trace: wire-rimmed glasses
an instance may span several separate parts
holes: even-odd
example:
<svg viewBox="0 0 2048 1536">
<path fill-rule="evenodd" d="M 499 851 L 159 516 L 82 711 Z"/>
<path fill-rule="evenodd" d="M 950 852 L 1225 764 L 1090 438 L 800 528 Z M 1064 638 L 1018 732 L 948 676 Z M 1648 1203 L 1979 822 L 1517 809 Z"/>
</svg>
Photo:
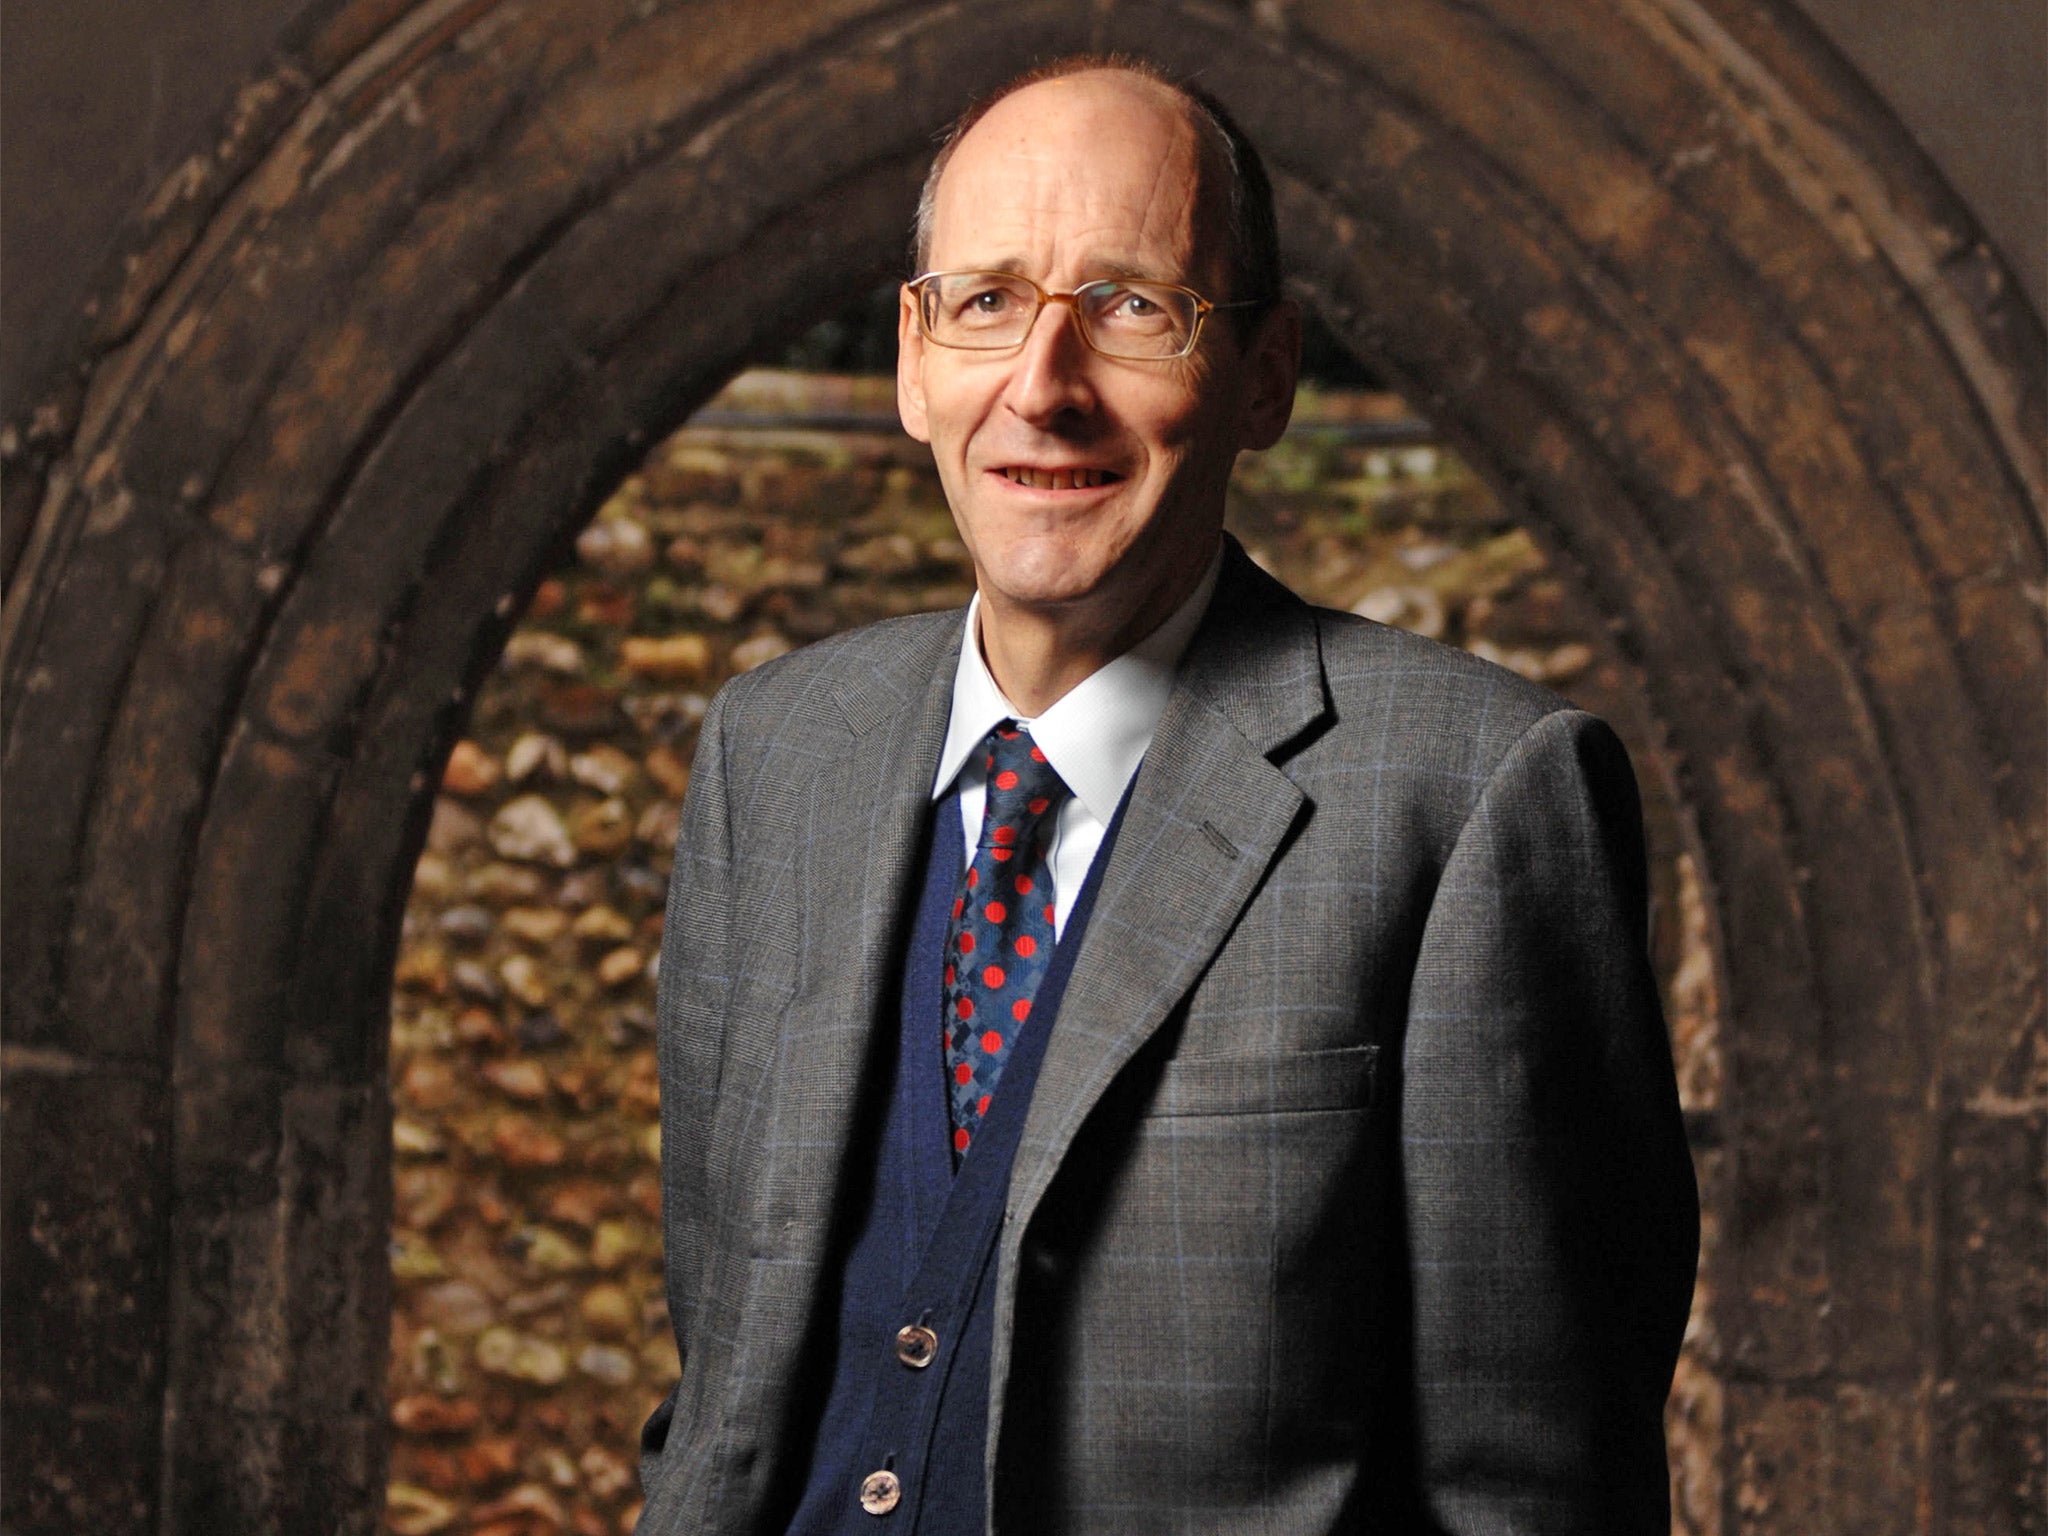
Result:
<svg viewBox="0 0 2048 1536">
<path fill-rule="evenodd" d="M 906 284 L 916 298 L 921 334 L 936 345 L 965 350 L 1001 350 L 1022 344 L 1046 303 L 1062 303 L 1073 307 L 1083 341 L 1097 353 L 1116 359 L 1154 361 L 1184 357 L 1196 346 L 1204 319 L 1215 310 L 1259 306 L 1263 299 L 1214 304 L 1185 286 L 1146 279 L 1104 277 L 1067 292 L 1049 292 L 1027 277 L 1008 271 L 929 271 Z"/>
</svg>

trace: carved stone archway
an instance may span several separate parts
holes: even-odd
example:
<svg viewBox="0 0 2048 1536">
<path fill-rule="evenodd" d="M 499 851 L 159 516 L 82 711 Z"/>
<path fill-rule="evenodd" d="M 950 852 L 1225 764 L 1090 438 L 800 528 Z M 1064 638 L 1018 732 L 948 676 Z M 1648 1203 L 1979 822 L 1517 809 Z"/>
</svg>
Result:
<svg viewBox="0 0 2048 1536">
<path fill-rule="evenodd" d="M 291 63 L 247 90 L 213 160 L 189 166 L 151 206 L 53 450 L 9 468 L 45 482 L 6 596 L 6 1518 L 26 1529 L 368 1530 L 381 1500 L 389 1165 L 384 1039 L 397 918 L 439 766 L 522 598 L 630 459 L 743 361 L 891 271 L 932 133 L 972 94 L 1039 56 L 1117 47 L 1193 72 L 1238 111 L 1276 168 L 1296 271 L 1344 336 L 1452 434 L 1598 601 L 1635 664 L 1710 885 L 1728 1018 L 1714 1321 L 1725 1366 L 1731 1531 L 2018 1530 L 2044 1488 L 2043 1151 L 2048 1095 L 2041 1003 L 2044 479 L 2042 330 L 1899 128 L 1780 0 L 1346 0 L 669 4 L 641 0 L 359 0 L 330 9 Z"/>
</svg>

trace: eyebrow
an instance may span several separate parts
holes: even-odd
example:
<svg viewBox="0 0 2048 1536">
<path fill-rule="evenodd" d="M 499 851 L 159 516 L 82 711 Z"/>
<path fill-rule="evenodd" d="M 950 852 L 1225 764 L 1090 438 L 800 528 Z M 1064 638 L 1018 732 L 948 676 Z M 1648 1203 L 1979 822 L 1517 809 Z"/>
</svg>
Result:
<svg viewBox="0 0 2048 1536">
<path fill-rule="evenodd" d="M 1099 270 L 1102 277 L 1110 278 L 1174 283 L 1180 281 L 1175 278 L 1161 277 L 1157 271 L 1126 263 L 1113 262 L 1104 264 Z"/>
<path fill-rule="evenodd" d="M 1083 281 L 1097 281 L 1102 279 L 1137 280 L 1181 285 L 1184 281 L 1177 277 L 1163 276 L 1155 269 L 1124 261 L 1108 261 L 1091 267 L 1092 277 Z M 1012 254 L 991 259 L 987 265 L 977 265 L 955 270 L 969 270 L 993 272 L 1009 272 L 1026 277 L 1024 258 Z"/>
</svg>

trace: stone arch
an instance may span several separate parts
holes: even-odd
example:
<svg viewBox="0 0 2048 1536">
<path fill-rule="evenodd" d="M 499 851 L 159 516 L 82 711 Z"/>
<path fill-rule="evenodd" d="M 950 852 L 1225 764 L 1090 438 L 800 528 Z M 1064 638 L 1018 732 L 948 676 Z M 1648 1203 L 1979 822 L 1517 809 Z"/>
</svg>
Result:
<svg viewBox="0 0 2048 1536">
<path fill-rule="evenodd" d="M 397 917 L 439 765 L 523 597 L 640 445 L 676 423 L 744 359 L 892 270 L 931 134 L 972 94 L 1036 56 L 1117 47 L 1200 73 L 1269 152 L 1303 286 L 1351 342 L 1446 427 L 1599 602 L 1632 663 L 1708 881 L 1724 978 L 1729 1083 L 1709 1218 L 1724 1227 L 1714 1283 L 1730 1468 L 1740 1459 L 1756 1529 L 1888 1529 L 1910 1508 L 1958 1531 L 2020 1511 L 2000 1489 L 2042 1479 L 2041 1149 L 2048 1069 L 2039 1013 L 2042 759 L 2043 371 L 2042 329 L 1903 133 L 1782 0 L 1408 0 L 1223 6 L 1163 0 L 692 5 L 357 0 L 323 10 L 287 63 L 246 90 L 214 156 L 189 165 L 149 208 L 49 455 L 13 466 L 42 478 L 40 515 L 11 569 L 5 616 L 9 1517 L 26 1528 L 369 1529 L 381 1500 L 389 1165 L 384 1036 Z"/>
</svg>

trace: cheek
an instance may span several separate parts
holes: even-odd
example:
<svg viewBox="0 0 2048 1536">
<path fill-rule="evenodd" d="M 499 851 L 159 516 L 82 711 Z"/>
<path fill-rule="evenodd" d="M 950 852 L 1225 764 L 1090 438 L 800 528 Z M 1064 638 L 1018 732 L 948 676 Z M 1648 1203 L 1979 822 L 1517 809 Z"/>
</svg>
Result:
<svg viewBox="0 0 2048 1536">
<path fill-rule="evenodd" d="M 922 372 L 923 408 L 929 443 L 940 460 L 962 457 L 969 441 L 990 414 L 996 391 L 988 370 L 959 366 L 958 355 L 938 348 L 926 348 Z"/>
<path fill-rule="evenodd" d="M 1154 421 L 1146 435 L 1150 460 L 1148 475 L 1159 487 L 1187 482 L 1192 478 L 1207 481 L 1216 459 L 1231 457 L 1223 453 L 1218 435 L 1221 426 L 1202 411 L 1191 409 L 1164 415 Z"/>
<path fill-rule="evenodd" d="M 1233 413 L 1222 382 L 1215 377 L 1214 365 L 1199 354 L 1176 365 L 1177 373 L 1157 381 L 1160 387 L 1133 398 L 1132 415 L 1134 422 L 1142 422 L 1144 435 L 1166 453 L 1182 459 L 1199 456 L 1204 448 L 1217 445 Z"/>
</svg>

